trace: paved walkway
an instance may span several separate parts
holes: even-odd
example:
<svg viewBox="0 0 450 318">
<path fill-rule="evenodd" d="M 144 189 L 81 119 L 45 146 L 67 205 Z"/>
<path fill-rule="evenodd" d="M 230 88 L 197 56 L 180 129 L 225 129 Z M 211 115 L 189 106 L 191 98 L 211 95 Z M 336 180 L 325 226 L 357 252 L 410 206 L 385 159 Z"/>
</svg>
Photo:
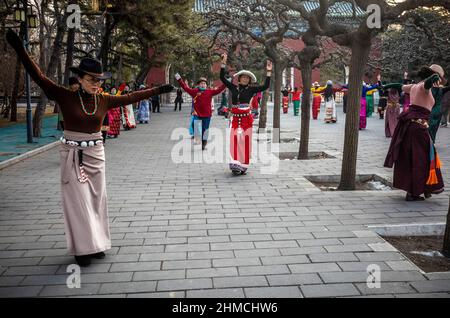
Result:
<svg viewBox="0 0 450 318">
<path fill-rule="evenodd" d="M 170 154 L 179 141 L 170 139 L 173 129 L 187 126 L 189 106 L 185 106 L 181 113 L 173 112 L 171 106 L 154 115 L 149 125 L 139 125 L 136 130 L 122 133 L 118 140 L 109 140 L 106 147 L 108 192 L 113 248 L 107 253 L 107 257 L 82 270 L 80 290 L 66 287 L 67 267 L 74 259 L 66 255 L 59 187 L 58 149 L 54 149 L 0 171 L 0 296 L 42 296 L 167 297 L 340 297 L 377 296 L 398 297 L 436 296 L 450 297 L 450 273 L 423 274 L 381 238 L 367 229 L 366 225 L 429 222 L 444 222 L 448 207 L 449 191 L 424 202 L 406 202 L 402 191 L 321 192 L 305 179 L 306 175 L 335 175 L 340 173 L 344 125 L 344 116 L 339 108 L 339 123 L 327 126 L 322 120 L 311 122 L 311 151 L 324 151 L 336 155 L 337 159 L 298 161 L 281 161 L 278 173 L 274 175 L 260 173 L 262 164 L 254 164 L 246 177 L 233 177 L 225 164 L 174 163 Z M 393 171 L 381 167 L 390 141 L 384 137 L 383 122 L 375 117 L 368 120 L 368 129 L 361 132 L 358 159 L 358 173 L 390 177 Z M 450 185 L 450 129 L 440 129 L 437 137 L 446 183 Z M 282 138 L 298 137 L 299 119 L 291 114 L 282 115 Z M 368 289 L 366 269 L 369 264 L 377 264 L 381 270 L 381 288 Z M 214 116 L 212 126 L 224 130 L 227 122 L 221 117 Z M 297 151 L 298 144 L 282 144 L 281 151 Z"/>
</svg>

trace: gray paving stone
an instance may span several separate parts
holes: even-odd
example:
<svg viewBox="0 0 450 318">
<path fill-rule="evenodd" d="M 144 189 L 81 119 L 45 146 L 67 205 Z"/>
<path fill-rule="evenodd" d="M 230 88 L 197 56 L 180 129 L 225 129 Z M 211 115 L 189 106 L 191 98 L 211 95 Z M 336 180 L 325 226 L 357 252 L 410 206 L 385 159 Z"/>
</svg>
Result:
<svg viewBox="0 0 450 318">
<path fill-rule="evenodd" d="M 207 259 L 201 260 L 182 260 L 164 261 L 162 265 L 162 269 L 165 270 L 173 269 L 194 268 L 210 268 L 211 266 L 211 260 Z"/>
<path fill-rule="evenodd" d="M 400 253 L 396 252 L 374 252 L 372 253 L 355 253 L 356 256 L 362 261 L 393 261 L 404 260 L 404 258 Z"/>
<path fill-rule="evenodd" d="M 209 278 L 199 278 L 197 279 L 172 280 L 164 280 L 158 281 L 157 291 L 179 290 L 202 289 L 212 288 L 212 280 Z"/>
<path fill-rule="evenodd" d="M 326 251 L 323 247 L 319 246 L 314 246 L 310 247 L 290 248 L 280 249 L 281 254 L 284 255 L 296 255 L 315 254 L 326 253 Z"/>
<path fill-rule="evenodd" d="M 339 267 L 336 263 L 316 263 L 312 264 L 298 264 L 288 265 L 292 273 L 313 273 L 332 272 L 338 272 L 342 270 Z"/>
<path fill-rule="evenodd" d="M 353 245 L 336 245 L 324 246 L 325 249 L 330 253 L 334 253 L 353 252 L 363 252 L 374 251 L 371 247 L 366 244 L 355 244 Z"/>
<path fill-rule="evenodd" d="M 212 251 L 217 250 L 241 250 L 250 249 L 254 248 L 254 243 L 250 242 L 232 242 L 230 243 L 212 243 L 211 242 L 210 247 Z"/>
<path fill-rule="evenodd" d="M 20 282 L 24 280 L 24 276 L 7 276 L 1 277 L 0 275 L 0 287 L 15 286 L 19 286 Z"/>
<path fill-rule="evenodd" d="M 280 248 L 298 247 L 298 245 L 296 241 L 291 241 L 287 240 L 285 241 L 280 241 L 256 242 L 254 243 L 256 248 L 261 249 Z"/>
<path fill-rule="evenodd" d="M 261 265 L 261 262 L 259 258 L 253 257 L 255 258 L 235 258 L 229 259 L 231 258 L 223 259 L 213 259 L 213 267 L 223 267 L 240 266 L 244 266 Z"/>
<path fill-rule="evenodd" d="M 267 279 L 263 276 L 250 276 L 246 277 L 235 277 L 217 278 L 213 278 L 213 282 L 214 288 L 222 288 L 239 287 L 268 286 L 268 284 Z"/>
<path fill-rule="evenodd" d="M 204 244 L 184 244 L 170 245 L 166 245 L 165 250 L 165 252 L 180 252 L 199 251 L 209 251 L 210 248 L 208 243 Z"/>
<path fill-rule="evenodd" d="M 335 238 L 331 238 L 333 239 L 321 239 L 301 240 L 297 240 L 298 243 L 300 247 L 320 246 L 331 245 L 342 245 L 342 242 Z"/>
<path fill-rule="evenodd" d="M 416 294 L 398 294 L 394 296 L 397 298 L 450 298 L 450 293 L 420 293 Z"/>
<path fill-rule="evenodd" d="M 41 259 L 40 257 L 37 257 L 33 258 L 13 258 L 1 259 L 0 262 L 0 266 L 4 267 L 17 266 L 22 266 L 37 265 L 40 263 Z"/>
<path fill-rule="evenodd" d="M 161 262 L 128 262 L 126 263 L 114 263 L 111 265 L 110 272 L 131 272 L 142 271 L 159 270 L 161 267 Z"/>
<path fill-rule="evenodd" d="M 215 277 L 237 276 L 238 276 L 238 272 L 236 268 L 232 267 L 228 267 L 222 268 L 214 267 L 216 268 L 196 269 L 187 269 L 187 275 L 186 273 L 187 278 L 196 278 Z"/>
<path fill-rule="evenodd" d="M 210 251 L 206 252 L 188 252 L 188 259 L 216 259 L 229 258 L 234 257 L 234 255 L 232 251 Z"/>
<path fill-rule="evenodd" d="M 292 256 L 279 256 L 265 257 L 261 257 L 261 262 L 262 260 L 263 265 L 267 265 L 288 264 L 295 264 L 306 263 L 310 263 L 310 260 L 304 255 L 296 255 Z"/>
<path fill-rule="evenodd" d="M 378 265 L 382 271 L 389 271 L 392 269 L 384 262 L 379 261 L 367 262 L 362 262 L 356 261 L 358 262 L 338 262 L 339 267 L 344 271 L 351 271 L 349 272 L 356 271 L 367 271 L 368 266 L 373 265 Z"/>
<path fill-rule="evenodd" d="M 140 262 L 153 261 L 161 261 L 178 260 L 182 260 L 186 259 L 188 253 L 184 252 L 175 252 L 173 253 L 152 253 L 142 254 L 139 259 Z"/>
<path fill-rule="evenodd" d="M 218 289 L 198 290 L 191 290 L 187 291 L 187 298 L 227 298 L 225 299 L 232 298 L 245 298 L 244 293 L 242 288 L 226 288 L 222 289 Z"/>
<path fill-rule="evenodd" d="M 185 298 L 185 292 L 181 292 L 177 291 L 178 292 L 165 292 L 145 293 L 131 293 L 127 294 L 127 298 Z"/>
<path fill-rule="evenodd" d="M 431 280 L 429 281 L 425 281 L 415 282 L 411 283 L 411 286 L 415 289 L 421 293 L 425 293 L 444 292 L 450 292 L 450 280 Z"/>
<path fill-rule="evenodd" d="M 40 275 L 51 274 L 55 274 L 58 269 L 59 266 L 17 266 L 13 267 L 9 267 L 7 271 L 2 275 L 6 276 L 10 276 L 29 275 Z"/>
<path fill-rule="evenodd" d="M 188 238 L 188 242 L 189 244 L 208 243 L 215 243 L 230 242 L 230 237 L 228 236 L 213 236 L 209 237 L 192 237 Z"/>
<path fill-rule="evenodd" d="M 136 272 L 133 277 L 133 281 L 161 280 L 174 279 L 182 279 L 186 278 L 185 269 L 180 269 L 182 270 L 168 270 L 148 271 Z"/>
<path fill-rule="evenodd" d="M 239 275 L 243 276 L 260 275 L 281 274 L 285 274 L 290 273 L 289 268 L 285 265 L 264 265 L 260 266 L 246 266 L 238 267 L 239 273 Z"/>
<path fill-rule="evenodd" d="M 326 284 L 324 285 L 305 285 L 300 287 L 302 292 L 305 297 L 327 297 L 348 296 L 355 296 L 360 294 L 356 288 L 351 284 Z"/>
<path fill-rule="evenodd" d="M 99 293 L 102 294 L 126 293 L 147 292 L 152 292 L 156 291 L 156 282 L 151 281 L 139 282 L 134 281 L 132 282 L 126 282 L 104 283 L 102 284 Z"/>
<path fill-rule="evenodd" d="M 251 250 L 238 250 L 234 251 L 235 256 L 238 258 L 258 257 L 259 256 L 275 256 L 280 255 L 280 251 L 277 249 L 253 249 Z"/>
<path fill-rule="evenodd" d="M 0 297 L 5 298 L 29 297 L 37 297 L 41 290 L 42 290 L 42 286 L 24 287 L 19 287 L 15 286 L 13 287 L 0 287 Z"/>
<path fill-rule="evenodd" d="M 323 282 L 317 274 L 283 274 L 281 275 L 268 275 L 267 278 L 271 286 L 296 285 L 319 284 Z"/>
<path fill-rule="evenodd" d="M 255 288 L 245 288 L 244 290 L 247 297 L 252 298 L 302 298 L 302 295 L 298 287 L 259 287 Z"/>
<path fill-rule="evenodd" d="M 380 288 L 369 288 L 366 283 L 362 284 L 355 284 L 358 289 L 360 290 L 363 295 L 380 294 L 396 294 L 415 293 L 415 291 L 411 286 L 406 283 L 400 282 L 381 282 Z"/>
<path fill-rule="evenodd" d="M 39 297 L 59 297 L 63 296 L 86 295 L 93 295 L 97 294 L 101 284 L 81 284 L 81 288 L 70 288 L 65 285 L 44 286 L 43 290 L 39 293 Z M 35 286 L 40 289 L 43 287 L 39 287 Z M 32 287 L 24 287 L 27 288 L 34 288 Z"/>
<path fill-rule="evenodd" d="M 108 272 L 111 266 L 111 264 L 110 263 L 100 264 L 92 263 L 89 267 L 85 267 L 81 268 L 81 274 L 100 273 L 104 273 Z M 67 269 L 70 264 L 63 264 L 65 265 L 61 265 L 56 273 L 57 275 L 61 274 L 68 275 Z M 72 269 L 68 272 L 72 273 Z M 75 262 L 71 263 L 74 264 Z"/>
</svg>

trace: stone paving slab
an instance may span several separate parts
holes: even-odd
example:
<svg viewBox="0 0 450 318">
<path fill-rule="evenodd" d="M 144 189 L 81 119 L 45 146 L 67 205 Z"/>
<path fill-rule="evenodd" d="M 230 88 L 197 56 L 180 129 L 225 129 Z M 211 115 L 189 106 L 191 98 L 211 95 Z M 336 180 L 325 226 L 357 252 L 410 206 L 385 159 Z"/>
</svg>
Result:
<svg viewBox="0 0 450 318">
<path fill-rule="evenodd" d="M 0 297 L 156 297 L 173 298 L 198 297 L 234 298 L 241 297 L 450 297 L 450 273 L 423 273 L 400 253 L 369 229 L 367 225 L 429 222 L 444 222 L 448 208 L 448 191 L 423 202 L 405 202 L 403 191 L 377 191 L 322 192 L 304 177 L 310 175 L 339 175 L 341 167 L 345 117 L 338 106 L 339 122 L 333 125 L 324 124 L 322 114 L 318 121 L 311 121 L 310 151 L 326 151 L 337 159 L 280 161 L 277 174 L 262 174 L 263 163 L 254 163 L 246 176 L 236 178 L 231 175 L 225 163 L 175 163 L 170 154 L 180 142 L 179 136 L 171 137 L 173 130 L 188 124 L 188 106 L 181 112 L 172 112 L 168 106 L 153 117 L 150 125 L 139 125 L 137 129 L 122 133 L 118 139 L 108 140 L 106 145 L 108 202 L 113 246 L 104 260 L 95 260 L 91 266 L 81 270 L 81 289 L 69 289 L 66 284 L 68 276 L 67 268 L 74 260 L 66 254 L 59 185 L 59 160 L 57 147 L 0 171 Z M 382 167 L 390 141 L 384 137 L 384 122 L 373 116 L 368 119 L 368 128 L 360 132 L 357 173 L 376 175 L 392 180 L 392 170 Z M 439 128 L 436 145 L 441 157 L 445 182 L 450 184 L 450 128 Z M 299 116 L 281 114 L 282 138 L 299 137 Z M 377 264 L 381 271 L 381 288 L 369 288 L 367 284 L 367 266 Z M 215 115 L 211 123 L 215 133 L 225 134 L 226 120 Z M 280 144 L 280 151 L 298 152 L 298 143 Z M 194 159 L 202 157 L 201 150 L 195 149 L 187 154 Z M 272 116 L 269 108 L 269 127 Z"/>
</svg>

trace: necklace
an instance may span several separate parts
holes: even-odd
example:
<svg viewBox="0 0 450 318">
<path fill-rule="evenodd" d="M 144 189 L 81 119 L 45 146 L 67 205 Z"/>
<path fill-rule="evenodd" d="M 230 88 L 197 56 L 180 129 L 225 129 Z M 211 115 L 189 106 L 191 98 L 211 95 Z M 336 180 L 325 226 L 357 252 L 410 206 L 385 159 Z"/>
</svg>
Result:
<svg viewBox="0 0 450 318">
<path fill-rule="evenodd" d="M 97 111 L 98 106 L 97 105 L 97 99 L 95 93 L 94 96 L 94 102 L 95 108 L 94 106 L 94 111 L 90 113 L 88 112 L 87 111 L 83 102 L 83 100 L 79 91 L 78 90 L 78 94 L 82 108 L 83 111 L 86 115 L 91 116 L 95 115 Z"/>
</svg>

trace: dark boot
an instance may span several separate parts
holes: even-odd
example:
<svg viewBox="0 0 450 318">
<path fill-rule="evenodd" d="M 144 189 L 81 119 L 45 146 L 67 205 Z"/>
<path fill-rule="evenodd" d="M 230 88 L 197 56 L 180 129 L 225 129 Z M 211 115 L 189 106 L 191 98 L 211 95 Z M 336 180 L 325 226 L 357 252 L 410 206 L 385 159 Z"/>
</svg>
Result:
<svg viewBox="0 0 450 318">
<path fill-rule="evenodd" d="M 103 259 L 105 258 L 105 254 L 104 252 L 101 252 L 93 254 L 90 256 L 96 259 Z"/>
<path fill-rule="evenodd" d="M 205 150 L 206 149 L 207 141 L 208 140 L 202 140 L 202 150 Z"/>
<path fill-rule="evenodd" d="M 408 201 L 421 201 L 425 200 L 424 197 L 418 196 L 413 196 L 412 194 L 408 193 L 407 192 L 405 200 Z"/>
<path fill-rule="evenodd" d="M 91 263 L 91 256 L 89 255 L 84 255 L 80 256 L 75 256 L 76 263 L 81 267 L 88 267 Z"/>
</svg>

